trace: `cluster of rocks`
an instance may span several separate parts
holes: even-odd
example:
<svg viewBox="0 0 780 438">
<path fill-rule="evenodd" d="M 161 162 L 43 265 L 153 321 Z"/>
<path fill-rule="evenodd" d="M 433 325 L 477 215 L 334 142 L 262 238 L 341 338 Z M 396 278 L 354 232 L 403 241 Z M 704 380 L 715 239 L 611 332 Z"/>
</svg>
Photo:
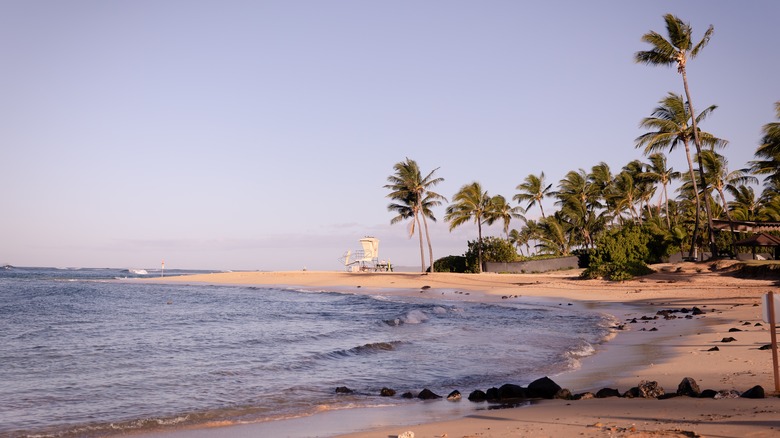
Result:
<svg viewBox="0 0 780 438">
<path fill-rule="evenodd" d="M 543 377 L 532 382 L 526 387 L 514 384 L 505 384 L 498 388 L 493 387 L 486 391 L 478 390 L 472 391 L 467 398 L 473 402 L 509 403 L 531 399 L 553 399 L 576 400 L 613 397 L 667 399 L 680 396 L 699 398 L 765 398 L 765 391 L 759 384 L 743 392 L 731 390 L 717 391 L 710 389 L 701 390 L 693 378 L 687 377 L 682 380 L 674 393 L 668 393 L 654 381 L 642 381 L 635 387 L 621 393 L 617 388 L 603 388 L 595 393 L 589 392 L 573 394 L 570 390 L 563 388 L 548 377 Z M 416 398 L 424 400 L 439 399 L 443 397 L 428 389 L 424 389 L 416 395 L 411 392 L 406 392 L 401 395 L 402 398 Z M 456 390 L 447 395 L 447 399 L 451 401 L 459 401 L 462 397 L 461 393 Z M 386 397 L 396 396 L 396 391 L 389 388 L 382 388 L 380 395 Z M 354 393 L 351 389 L 344 387 L 337 387 L 336 393 Z"/>
</svg>

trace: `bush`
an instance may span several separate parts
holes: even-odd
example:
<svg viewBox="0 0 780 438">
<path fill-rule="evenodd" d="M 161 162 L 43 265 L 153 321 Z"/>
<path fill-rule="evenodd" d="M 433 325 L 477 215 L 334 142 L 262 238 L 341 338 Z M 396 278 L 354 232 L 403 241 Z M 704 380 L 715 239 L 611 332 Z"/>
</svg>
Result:
<svg viewBox="0 0 780 438">
<path fill-rule="evenodd" d="M 434 263 L 434 267 L 436 272 L 444 272 L 463 273 L 467 271 L 466 256 L 457 256 L 451 255 L 436 260 Z"/>
<path fill-rule="evenodd" d="M 611 231 L 603 235 L 596 243 L 596 248 L 590 253 L 590 265 L 581 275 L 586 278 L 597 278 L 602 277 L 614 281 L 626 280 L 638 275 L 645 275 L 653 271 L 647 266 L 647 262 L 658 256 L 664 246 L 660 244 L 655 235 L 648 230 L 633 224 L 629 224 L 619 229 Z"/>
<path fill-rule="evenodd" d="M 515 248 L 509 241 L 495 236 L 491 236 L 482 238 L 482 262 L 515 262 L 519 257 Z M 468 249 L 464 256 L 466 260 L 466 272 L 472 272 L 476 273 L 481 271 L 478 266 L 478 241 L 468 241 Z"/>
</svg>

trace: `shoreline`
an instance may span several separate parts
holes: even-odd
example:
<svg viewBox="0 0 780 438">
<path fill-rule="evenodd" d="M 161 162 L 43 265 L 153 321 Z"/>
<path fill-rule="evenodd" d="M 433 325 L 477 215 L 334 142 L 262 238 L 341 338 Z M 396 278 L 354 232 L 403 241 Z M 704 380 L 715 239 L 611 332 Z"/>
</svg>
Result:
<svg viewBox="0 0 780 438">
<path fill-rule="evenodd" d="M 237 272 L 142 280 L 153 282 L 178 282 L 229 285 L 256 285 L 298 287 L 313 291 L 326 289 L 345 293 L 392 294 L 494 302 L 519 296 L 567 305 L 566 299 L 587 310 L 613 314 L 625 328 L 608 341 L 599 345 L 595 354 L 581 359 L 579 368 L 552 377 L 558 384 L 575 392 L 593 391 L 607 387 L 624 392 L 643 380 L 656 381 L 670 394 L 684 377 L 693 377 L 702 389 L 743 391 L 760 384 L 768 394 L 774 392 L 770 352 L 757 349 L 770 341 L 767 326 L 745 326 L 761 321 L 761 308 L 753 306 L 760 301 L 761 294 L 776 287 L 772 280 L 745 280 L 702 269 L 703 264 L 655 265 L 656 273 L 639 279 L 620 283 L 577 279 L 578 270 L 539 274 L 453 274 L 310 272 Z M 309 417 L 275 422 L 153 433 L 145 436 L 166 437 L 186 432 L 189 436 L 257 436 L 268 432 L 284 436 L 338 436 L 359 438 L 395 436 L 409 430 L 420 436 L 488 436 L 541 436 L 583 434 L 594 436 L 644 433 L 659 434 L 673 429 L 727 436 L 768 436 L 780 430 L 780 398 L 710 400 L 681 397 L 671 400 L 596 399 L 575 401 L 553 400 L 539 402 L 530 408 L 484 410 L 487 405 L 459 408 L 446 419 L 424 402 L 402 407 L 353 409 L 320 413 Z M 691 318 L 651 319 L 656 310 L 675 310 L 698 306 L 706 313 Z M 654 420 L 622 426 L 629 419 L 638 420 L 646 414 Z M 715 416 L 706 424 L 694 419 L 710 412 Z M 755 419 L 741 422 L 727 420 L 735 416 Z M 738 340 L 721 344 L 720 339 L 732 335 Z M 595 427 L 611 418 L 613 425 Z M 720 352 L 705 351 L 718 345 Z M 533 380 L 544 376 L 519 376 Z M 410 410 L 422 415 L 409 417 Z M 735 333 L 727 330 L 739 328 L 743 332 Z M 345 423 L 356 426 L 345 430 Z"/>
</svg>

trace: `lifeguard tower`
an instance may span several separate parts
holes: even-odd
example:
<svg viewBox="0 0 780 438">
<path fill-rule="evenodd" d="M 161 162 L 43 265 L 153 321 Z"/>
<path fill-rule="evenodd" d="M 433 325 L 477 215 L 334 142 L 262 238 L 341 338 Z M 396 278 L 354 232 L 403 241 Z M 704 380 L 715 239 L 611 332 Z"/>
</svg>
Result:
<svg viewBox="0 0 780 438">
<path fill-rule="evenodd" d="M 379 245 L 379 239 L 372 237 L 366 237 L 359 240 L 362 249 L 351 251 L 346 251 L 343 256 L 339 259 L 344 265 L 347 271 L 354 272 L 362 272 L 371 271 L 375 272 L 382 271 L 393 271 L 388 261 L 380 261 L 378 257 Z"/>
</svg>

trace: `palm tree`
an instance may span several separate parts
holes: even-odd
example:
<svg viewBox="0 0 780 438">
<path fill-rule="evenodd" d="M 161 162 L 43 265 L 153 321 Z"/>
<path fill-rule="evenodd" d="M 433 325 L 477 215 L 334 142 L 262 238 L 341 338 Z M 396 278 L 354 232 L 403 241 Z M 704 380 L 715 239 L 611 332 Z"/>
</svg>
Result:
<svg viewBox="0 0 780 438">
<path fill-rule="evenodd" d="M 601 217 L 595 214 L 596 209 L 603 207 L 599 201 L 602 194 L 583 169 L 577 171 L 569 171 L 559 183 L 558 190 L 552 194 L 558 198 L 556 204 L 561 206 L 559 219 L 568 221 L 572 228 L 572 232 L 581 237 L 580 243 L 591 248 L 594 241 L 594 233 Z"/>
<path fill-rule="evenodd" d="M 489 225 L 499 220 L 503 222 L 503 230 L 506 236 L 507 240 L 509 240 L 509 227 L 511 219 L 520 219 L 525 220 L 524 216 L 521 214 L 525 212 L 521 206 L 512 207 L 507 201 L 505 197 L 501 195 L 496 195 L 491 198 L 492 207 L 491 212 L 486 222 Z"/>
<path fill-rule="evenodd" d="M 449 231 L 467 222 L 472 221 L 477 224 L 478 230 L 478 272 L 482 272 L 482 225 L 490 217 L 493 205 L 491 201 L 491 198 L 478 182 L 473 182 L 463 186 L 453 197 L 453 203 L 446 208 L 445 221 L 449 222 Z"/>
<path fill-rule="evenodd" d="M 675 171 L 671 168 L 667 168 L 667 160 L 665 155 L 661 153 L 654 153 L 648 156 L 649 162 L 645 168 L 644 176 L 649 180 L 662 186 L 662 196 L 659 196 L 658 207 L 660 212 L 662 202 L 664 202 L 667 227 L 671 231 L 671 224 L 669 210 L 669 201 L 667 188 L 669 184 L 680 177 L 680 173 Z"/>
<path fill-rule="evenodd" d="M 572 245 L 572 239 L 571 226 L 561 215 L 560 211 L 538 222 L 539 232 L 539 243 L 537 246 L 541 253 L 563 256 L 569 256 Z"/>
<path fill-rule="evenodd" d="M 744 185 L 727 187 L 727 190 L 733 199 L 728 202 L 728 207 L 733 216 L 736 220 L 747 221 L 754 221 L 758 219 L 758 212 L 763 204 L 756 198 L 755 193 L 752 187 Z"/>
<path fill-rule="evenodd" d="M 611 187 L 610 196 L 615 204 L 618 215 L 623 211 L 627 210 L 631 217 L 632 221 L 642 224 L 641 216 L 635 208 L 635 204 L 639 199 L 640 192 L 629 170 L 624 170 L 615 176 L 614 183 Z"/>
<path fill-rule="evenodd" d="M 642 36 L 642 41 L 652 45 L 651 50 L 636 52 L 635 57 L 636 62 L 654 66 L 662 65 L 667 66 L 677 65 L 677 71 L 682 77 L 686 97 L 691 116 L 694 143 L 697 151 L 700 155 L 702 148 L 702 143 L 697 126 L 697 120 L 687 78 L 687 61 L 696 57 L 708 43 L 714 30 L 712 25 L 706 30 L 701 40 L 694 45 L 692 38 L 692 27 L 677 17 L 667 13 L 664 17 L 669 38 L 668 40 L 658 33 L 651 31 Z M 712 216 L 708 204 L 705 203 L 705 210 L 707 215 L 710 245 L 713 257 L 717 252 L 713 231 Z M 707 184 L 704 174 L 701 170 L 703 167 L 701 161 L 699 165 L 702 190 L 706 190 Z"/>
<path fill-rule="evenodd" d="M 748 174 L 749 169 L 739 169 L 729 172 L 728 167 L 728 161 L 723 155 L 711 150 L 704 150 L 701 157 L 708 180 L 712 182 L 712 188 L 718 192 L 724 210 L 729 221 L 732 221 L 728 208 L 728 203 L 725 196 L 725 192 L 735 188 L 739 185 L 752 184 L 758 184 L 758 178 Z"/>
<path fill-rule="evenodd" d="M 432 247 L 427 220 L 437 221 L 430 208 L 439 205 L 447 199 L 429 189 L 443 181 L 443 178 L 434 177 L 435 169 L 423 178 L 419 167 L 414 160 L 407 159 L 394 165 L 395 174 L 388 177 L 388 184 L 383 187 L 392 191 L 386 196 L 397 202 L 388 205 L 388 210 L 397 212 L 398 216 L 391 220 L 391 225 L 405 219 L 412 218 L 413 222 L 410 227 L 410 237 L 414 234 L 416 222 L 418 230 L 420 227 L 420 215 L 422 219 L 429 250 L 430 270 L 434 272 Z M 421 260 L 421 271 L 425 272 L 425 261 L 422 236 L 422 232 L 419 233 Z"/>
<path fill-rule="evenodd" d="M 768 175 L 764 181 L 768 183 L 773 180 L 780 182 L 780 122 L 771 122 L 763 126 L 763 136 L 760 144 L 754 155 L 762 160 L 751 161 L 752 171 L 757 174 Z M 780 101 L 775 103 L 777 116 L 780 120 Z"/>
<path fill-rule="evenodd" d="M 550 191 L 552 184 L 545 185 L 545 177 L 544 172 L 541 172 L 539 176 L 530 174 L 525 178 L 523 183 L 519 184 L 516 189 L 522 192 L 514 195 L 513 199 L 519 203 L 528 202 L 528 205 L 524 208 L 527 210 L 534 205 L 538 205 L 543 219 L 545 218 L 542 202 L 543 199 L 551 195 Z"/>
<path fill-rule="evenodd" d="M 700 200 L 695 175 L 695 169 L 690 149 L 690 145 L 694 131 L 693 126 L 688 124 L 691 117 L 690 108 L 684 101 L 682 96 L 669 92 L 666 97 L 659 102 L 659 106 L 654 109 L 651 116 L 643 119 L 640 123 L 640 127 L 651 130 L 635 139 L 637 149 L 644 146 L 644 154 L 648 155 L 657 151 L 667 149 L 671 152 L 681 143 L 684 147 L 689 169 L 689 175 L 692 182 L 695 206 L 694 225 L 692 241 L 689 257 L 693 257 L 695 243 L 698 239 Z M 704 143 L 712 148 L 725 146 L 728 142 L 705 132 L 699 132 L 698 136 Z M 700 123 L 718 106 L 712 105 L 699 114 L 697 118 Z M 709 211 L 708 205 L 705 210 Z"/>
</svg>

